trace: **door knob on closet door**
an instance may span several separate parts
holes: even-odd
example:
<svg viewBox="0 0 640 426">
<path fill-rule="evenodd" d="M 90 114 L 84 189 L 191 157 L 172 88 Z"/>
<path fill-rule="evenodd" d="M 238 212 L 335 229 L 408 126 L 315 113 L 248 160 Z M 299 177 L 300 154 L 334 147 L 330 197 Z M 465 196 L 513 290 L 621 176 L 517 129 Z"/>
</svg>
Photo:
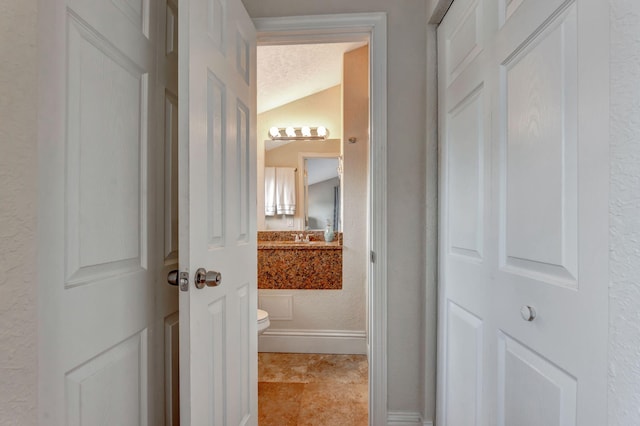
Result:
<svg viewBox="0 0 640 426">
<path fill-rule="evenodd" d="M 523 305 L 520 310 L 521 315 L 523 319 L 524 320 L 529 322 L 533 321 L 536 317 L 536 312 L 534 308 L 530 306 L 526 305 Z"/>
<path fill-rule="evenodd" d="M 221 284 L 222 275 L 218 272 L 214 271 L 208 271 L 203 268 L 199 268 L 196 272 L 194 277 L 195 283 L 196 288 L 201 289 L 205 287 L 205 285 L 209 287 L 215 287 Z"/>
</svg>

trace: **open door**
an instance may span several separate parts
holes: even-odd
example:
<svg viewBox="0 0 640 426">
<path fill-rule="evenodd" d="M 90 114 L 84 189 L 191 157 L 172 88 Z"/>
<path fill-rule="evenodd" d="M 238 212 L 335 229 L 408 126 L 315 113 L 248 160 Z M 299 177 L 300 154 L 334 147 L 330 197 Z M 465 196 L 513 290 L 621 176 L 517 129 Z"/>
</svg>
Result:
<svg viewBox="0 0 640 426">
<path fill-rule="evenodd" d="M 257 425 L 257 362 L 256 207 L 255 108 L 256 96 L 255 71 L 256 43 L 255 28 L 240 0 L 179 0 L 179 217 L 180 311 L 180 392 L 182 425 Z"/>
</svg>

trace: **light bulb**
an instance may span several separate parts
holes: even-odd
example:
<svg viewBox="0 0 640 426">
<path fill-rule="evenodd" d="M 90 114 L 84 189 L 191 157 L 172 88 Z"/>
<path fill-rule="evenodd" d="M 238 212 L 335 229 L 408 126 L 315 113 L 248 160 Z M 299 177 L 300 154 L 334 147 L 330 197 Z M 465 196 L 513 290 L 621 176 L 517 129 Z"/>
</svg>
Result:
<svg viewBox="0 0 640 426">
<path fill-rule="evenodd" d="M 276 127 L 271 127 L 269 131 L 270 136 L 273 138 L 279 137 L 280 136 L 280 132 L 278 128 Z"/>
<path fill-rule="evenodd" d="M 286 130 L 286 135 L 289 137 L 296 137 L 296 133 L 293 127 L 287 127 Z"/>
<path fill-rule="evenodd" d="M 306 126 L 305 126 L 301 128 L 301 130 L 302 136 L 307 137 L 311 137 L 311 131 L 310 127 Z"/>
<path fill-rule="evenodd" d="M 325 127 L 324 126 L 320 126 L 317 128 L 317 132 L 318 136 L 325 137 L 327 135 L 327 131 Z"/>
</svg>

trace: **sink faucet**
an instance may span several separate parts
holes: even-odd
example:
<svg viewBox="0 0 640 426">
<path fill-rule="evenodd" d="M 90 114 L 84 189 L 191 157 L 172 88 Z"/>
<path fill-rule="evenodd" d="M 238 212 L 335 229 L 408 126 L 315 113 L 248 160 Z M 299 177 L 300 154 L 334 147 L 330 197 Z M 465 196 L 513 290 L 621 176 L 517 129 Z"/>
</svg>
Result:
<svg viewBox="0 0 640 426">
<path fill-rule="evenodd" d="M 292 234 L 293 238 L 294 236 L 295 238 L 294 242 L 303 242 L 307 243 L 310 242 L 310 237 L 308 233 L 306 236 L 302 233 L 298 234 Z"/>
</svg>

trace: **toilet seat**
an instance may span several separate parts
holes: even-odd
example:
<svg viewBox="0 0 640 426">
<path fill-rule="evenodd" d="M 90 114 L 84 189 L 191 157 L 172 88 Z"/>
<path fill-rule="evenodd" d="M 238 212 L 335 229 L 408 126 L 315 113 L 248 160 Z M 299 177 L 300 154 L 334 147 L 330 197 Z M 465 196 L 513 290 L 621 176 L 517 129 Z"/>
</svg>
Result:
<svg viewBox="0 0 640 426">
<path fill-rule="evenodd" d="M 262 334 L 263 331 L 267 329 L 270 325 L 269 315 L 268 312 L 260 309 L 258 309 L 257 312 L 257 323 L 258 334 Z"/>
<path fill-rule="evenodd" d="M 265 321 L 269 319 L 268 316 L 269 318 L 268 312 L 260 309 L 258 309 L 257 312 L 257 319 L 258 323 L 264 322 Z"/>
</svg>

